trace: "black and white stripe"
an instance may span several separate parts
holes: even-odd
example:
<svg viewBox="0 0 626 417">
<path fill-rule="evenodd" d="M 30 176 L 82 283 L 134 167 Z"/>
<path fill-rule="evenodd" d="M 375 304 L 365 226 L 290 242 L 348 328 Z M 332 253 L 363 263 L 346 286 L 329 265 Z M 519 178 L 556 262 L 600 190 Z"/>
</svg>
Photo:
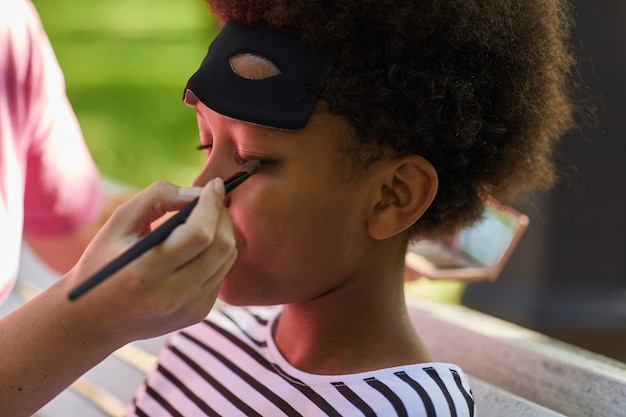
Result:
<svg viewBox="0 0 626 417">
<path fill-rule="evenodd" d="M 343 416 L 474 417 L 474 403 L 466 377 L 456 365 L 436 363 L 406 366 L 351 375 L 325 376 L 307 374 L 292 367 L 278 352 L 270 336 L 271 324 L 280 310 L 276 308 L 259 309 L 230 309 L 223 312 L 215 311 L 203 322 L 189 328 L 175 336 L 161 355 L 157 369 L 148 376 L 145 386 L 141 388 L 128 415 L 156 417 L 165 416 Z"/>
</svg>

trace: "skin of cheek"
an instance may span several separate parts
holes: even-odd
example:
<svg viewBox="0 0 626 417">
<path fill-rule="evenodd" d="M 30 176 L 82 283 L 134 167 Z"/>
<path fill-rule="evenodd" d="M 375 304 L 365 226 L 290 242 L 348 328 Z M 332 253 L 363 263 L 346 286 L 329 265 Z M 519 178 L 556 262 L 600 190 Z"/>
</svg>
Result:
<svg viewBox="0 0 626 417">
<path fill-rule="evenodd" d="M 355 199 L 345 197 L 359 192 L 349 185 L 329 187 L 328 181 L 323 179 L 290 190 L 278 189 L 272 193 L 262 189 L 251 190 L 237 199 L 233 199 L 230 210 L 238 243 L 239 256 L 235 264 L 226 277 L 220 295 L 226 302 L 237 305 L 271 305 L 302 301 L 319 296 L 349 279 L 360 263 L 359 255 L 359 243 L 367 240 L 367 231 L 361 216 L 355 214 Z"/>
<path fill-rule="evenodd" d="M 227 197 L 227 202 L 238 243 L 238 259 L 224 281 L 220 295 L 224 301 L 237 305 L 260 305 L 281 304 L 315 298 L 342 284 L 361 267 L 366 251 L 361 250 L 368 236 L 366 228 L 367 192 L 372 179 L 359 173 L 356 179 L 353 165 L 339 143 L 349 127 L 341 117 L 325 114 L 314 114 L 305 129 L 295 132 L 279 132 L 225 118 L 199 104 L 199 126 L 205 142 L 214 144 L 196 184 L 200 185 L 211 177 L 233 169 L 231 154 L 236 150 L 254 154 L 267 155 L 276 162 L 261 166 L 260 171 Z"/>
</svg>

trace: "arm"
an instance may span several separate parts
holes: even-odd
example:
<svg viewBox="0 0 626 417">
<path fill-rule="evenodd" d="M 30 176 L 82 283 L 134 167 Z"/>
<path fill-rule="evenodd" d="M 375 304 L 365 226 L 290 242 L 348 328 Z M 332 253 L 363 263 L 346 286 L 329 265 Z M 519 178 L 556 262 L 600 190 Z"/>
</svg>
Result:
<svg viewBox="0 0 626 417">
<path fill-rule="evenodd" d="M 126 194 L 105 194 L 105 200 L 104 207 L 101 214 L 93 220 L 67 233 L 51 236 L 39 236 L 35 234 L 29 233 L 24 234 L 24 239 L 37 256 L 48 266 L 58 272 L 65 273 L 76 264 L 85 249 L 96 233 L 103 225 L 117 207 L 131 197 L 130 193 Z"/>
<path fill-rule="evenodd" d="M 20 179 L 23 189 L 23 235 L 30 247 L 49 266 L 62 273 L 67 272 L 76 262 L 95 233 L 102 225 L 118 201 L 113 198 L 105 197 L 100 175 L 82 135 L 82 131 L 66 94 L 64 77 L 51 45 L 33 5 L 30 1 L 18 0 L 0 5 L 0 32 L 5 43 L 2 64 L 8 66 L 2 70 L 2 78 L 10 87 L 4 93 L 7 97 L 11 123 L 8 130 L 2 130 L 2 139 L 15 143 Z"/>
<path fill-rule="evenodd" d="M 93 240 L 76 266 L 47 290 L 34 299 L 0 320 L 0 410 L 14 417 L 29 416 L 69 385 L 77 378 L 119 347 L 131 341 L 167 333 L 196 322 L 205 317 L 215 301 L 223 277 L 236 258 L 235 242 L 230 218 L 222 201 L 221 180 L 214 180 L 204 188 L 198 204 L 185 224 L 181 225 L 162 243 L 149 251 L 76 301 L 70 302 L 67 297 L 68 292 L 148 231 L 150 223 L 166 212 L 182 208 L 191 198 L 179 196 L 176 187 L 163 183 L 156 184 L 120 207 Z"/>
</svg>

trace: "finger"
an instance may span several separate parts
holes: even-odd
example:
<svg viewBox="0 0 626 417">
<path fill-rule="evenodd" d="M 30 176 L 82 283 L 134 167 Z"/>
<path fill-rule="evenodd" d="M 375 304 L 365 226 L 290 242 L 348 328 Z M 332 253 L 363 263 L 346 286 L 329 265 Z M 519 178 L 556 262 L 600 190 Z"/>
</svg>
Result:
<svg viewBox="0 0 626 417">
<path fill-rule="evenodd" d="M 196 206 L 185 223 L 179 226 L 161 243 L 146 253 L 138 266 L 148 268 L 158 268 L 165 271 L 174 272 L 197 256 L 208 248 L 215 252 L 214 256 L 216 260 L 232 251 L 235 245 L 230 218 L 223 202 L 223 192 L 220 188 L 221 180 L 217 179 L 210 182 L 204 189 Z M 225 222 L 222 226 L 218 227 L 220 221 Z M 216 188 L 214 181 L 218 183 Z"/>
<path fill-rule="evenodd" d="M 171 280 L 172 292 L 179 293 L 182 299 L 188 299 L 185 303 L 196 308 L 205 308 L 206 313 L 213 304 L 221 286 L 222 280 L 237 258 L 237 253 L 231 220 L 224 205 L 220 203 L 219 208 L 223 214 L 219 217 L 211 244 L 181 265 L 176 271 L 172 273 Z M 204 215 L 198 215 L 195 220 L 202 221 Z M 202 208 L 203 203 L 197 208 Z"/>
<path fill-rule="evenodd" d="M 172 211 L 179 210 L 199 195 L 201 190 L 197 187 L 189 188 L 181 188 L 164 181 L 159 181 L 152 184 L 147 188 L 138 193 L 132 198 L 120 206 L 113 214 L 110 221 L 115 227 L 119 231 L 123 233 L 138 233 L 148 231 L 151 223 L 158 219 L 166 213 Z"/>
<path fill-rule="evenodd" d="M 232 233 L 232 225 L 228 216 L 222 216 L 219 223 L 215 241 L 213 245 L 207 248 L 179 268 L 175 273 L 180 277 L 176 280 L 185 286 L 200 286 L 210 282 L 215 281 L 218 287 L 221 283 L 224 272 L 229 270 L 237 256 L 237 251 Z"/>
<path fill-rule="evenodd" d="M 224 278 L 234 263 L 237 257 L 237 251 L 235 250 L 228 255 L 207 262 L 207 257 L 200 256 L 175 273 L 171 275 L 171 281 L 172 287 L 169 294 L 177 294 L 176 298 L 182 307 L 183 304 L 187 310 L 200 311 L 199 315 L 206 315 L 213 305 L 219 293 Z"/>
<path fill-rule="evenodd" d="M 235 250 L 231 255 L 211 277 L 204 282 L 201 293 L 206 294 L 205 304 L 212 307 L 219 294 L 224 278 L 236 261 L 238 254 Z"/>
</svg>

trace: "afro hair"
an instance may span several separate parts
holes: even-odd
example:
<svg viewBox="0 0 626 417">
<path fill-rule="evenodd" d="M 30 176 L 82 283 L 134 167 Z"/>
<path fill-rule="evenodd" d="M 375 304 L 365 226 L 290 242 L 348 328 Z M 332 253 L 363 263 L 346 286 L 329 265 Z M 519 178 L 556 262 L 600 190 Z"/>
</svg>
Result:
<svg viewBox="0 0 626 417">
<path fill-rule="evenodd" d="M 479 218 L 486 199 L 509 201 L 522 191 L 550 187 L 555 178 L 551 156 L 554 144 L 573 123 L 570 75 L 574 60 L 568 46 L 572 12 L 566 2 L 555 0 L 209 0 L 209 5 L 220 21 L 238 21 L 250 24 L 261 24 L 294 32 L 306 43 L 330 49 L 332 61 L 321 93 L 333 113 L 347 117 L 354 127 L 357 138 L 370 161 L 378 157 L 372 150 L 392 149 L 401 154 L 420 154 L 436 168 L 439 179 L 439 188 L 433 204 L 411 230 L 421 237 L 451 233 Z"/>
</svg>

